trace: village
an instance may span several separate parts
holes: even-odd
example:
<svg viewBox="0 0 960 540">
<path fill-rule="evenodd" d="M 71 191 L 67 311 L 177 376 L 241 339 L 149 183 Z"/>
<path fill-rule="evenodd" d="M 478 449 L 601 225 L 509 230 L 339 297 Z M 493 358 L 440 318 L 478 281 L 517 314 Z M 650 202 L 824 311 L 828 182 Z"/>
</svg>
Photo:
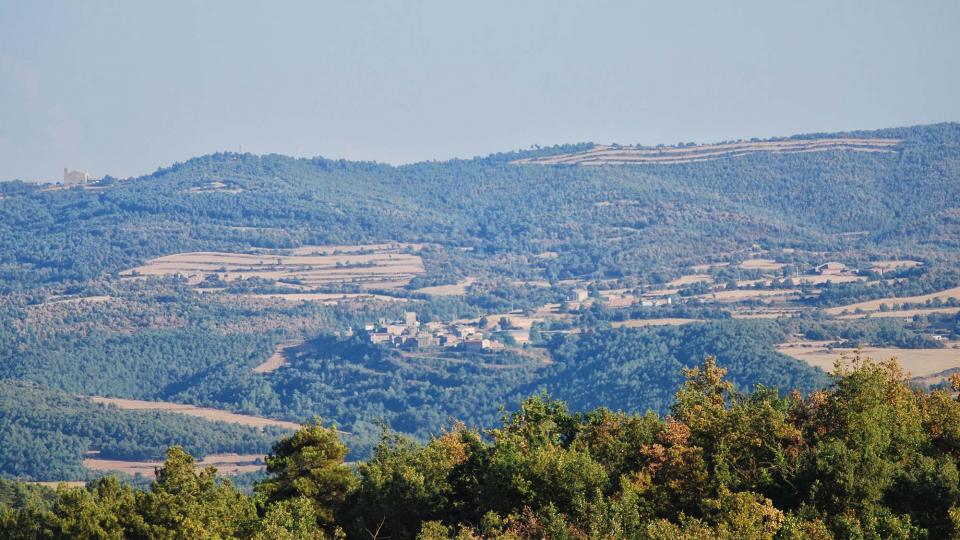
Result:
<svg viewBox="0 0 960 540">
<path fill-rule="evenodd" d="M 465 323 L 419 322 L 415 312 L 405 312 L 403 320 L 389 321 L 382 319 L 375 324 L 365 324 L 364 332 L 370 343 L 405 349 L 423 349 L 436 348 L 451 349 L 456 348 L 473 351 L 485 351 L 502 349 L 504 345 L 499 341 L 489 338 L 478 325 Z"/>
</svg>

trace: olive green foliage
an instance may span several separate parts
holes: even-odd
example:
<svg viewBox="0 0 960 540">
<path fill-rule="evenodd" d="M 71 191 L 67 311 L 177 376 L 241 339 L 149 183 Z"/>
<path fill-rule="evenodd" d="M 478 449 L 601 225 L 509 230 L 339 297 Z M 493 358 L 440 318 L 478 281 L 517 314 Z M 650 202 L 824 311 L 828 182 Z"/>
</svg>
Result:
<svg viewBox="0 0 960 540">
<path fill-rule="evenodd" d="M 804 397 L 797 392 L 783 398 L 773 389 L 759 387 L 748 393 L 737 391 L 711 357 L 701 365 L 684 370 L 685 380 L 667 417 L 629 414 L 602 409 L 577 414 L 544 393 L 526 400 L 514 413 L 504 414 L 501 427 L 481 433 L 459 424 L 423 444 L 386 432 L 371 458 L 352 469 L 343 462 L 347 450 L 336 429 L 316 422 L 276 444 L 268 462 L 268 475 L 250 498 L 216 477 L 214 469 L 195 471 L 193 459 L 178 447 L 172 448 L 149 491 L 138 491 L 107 477 L 82 488 L 60 488 L 56 493 L 1 484 L 0 532 L 11 538 L 329 538 L 510 539 L 559 538 L 717 539 L 947 538 L 960 536 L 960 401 L 944 389 L 931 392 L 910 389 L 898 364 L 857 358 L 838 366 L 831 386 Z M 951 382 L 960 389 L 960 375 Z"/>
</svg>

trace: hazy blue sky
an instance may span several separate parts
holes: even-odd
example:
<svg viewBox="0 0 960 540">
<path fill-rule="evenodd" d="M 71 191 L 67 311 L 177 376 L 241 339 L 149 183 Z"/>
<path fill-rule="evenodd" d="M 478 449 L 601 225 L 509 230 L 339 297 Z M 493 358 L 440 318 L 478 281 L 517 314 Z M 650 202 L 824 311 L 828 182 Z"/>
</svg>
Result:
<svg viewBox="0 0 960 540">
<path fill-rule="evenodd" d="M 136 175 L 201 154 L 243 147 L 243 151 L 401 162 L 472 156 L 542 144 L 585 141 L 654 144 L 906 125 L 960 120 L 960 1 L 811 1 L 691 2 L 439 1 L 245 2 L 107 2 L 0 0 L 0 179 L 56 179 L 66 165 L 96 174 Z"/>
</svg>

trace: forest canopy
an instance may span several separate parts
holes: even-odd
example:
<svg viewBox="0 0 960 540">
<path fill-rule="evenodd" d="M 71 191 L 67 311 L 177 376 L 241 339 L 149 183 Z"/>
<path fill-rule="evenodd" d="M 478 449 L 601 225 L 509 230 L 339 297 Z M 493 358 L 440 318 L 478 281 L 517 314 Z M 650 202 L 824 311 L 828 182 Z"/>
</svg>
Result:
<svg viewBox="0 0 960 540">
<path fill-rule="evenodd" d="M 392 538 L 396 539 L 493 538 L 688 538 L 755 539 L 844 538 L 945 538 L 960 535 L 960 401 L 948 390 L 912 390 L 895 361 L 877 363 L 857 356 L 838 366 L 828 388 L 803 396 L 797 391 L 783 398 L 775 389 L 759 386 L 749 392 L 737 391 L 712 359 L 684 371 L 685 383 L 677 392 L 668 416 L 630 414 L 602 408 L 577 414 L 545 394 L 532 397 L 502 419 L 500 427 L 480 432 L 460 425 L 421 444 L 386 431 L 370 459 L 351 468 L 344 461 L 348 451 L 335 428 L 316 422 L 276 444 L 268 460 L 268 477 L 255 486 L 253 497 L 243 494 L 209 468 L 196 472 L 193 458 L 179 447 L 172 447 L 150 490 L 138 491 L 106 477 L 81 488 L 60 487 L 55 493 L 4 482 L 0 486 L 0 529 L 7 538 Z M 960 377 L 953 377 L 954 390 L 960 389 Z"/>
</svg>

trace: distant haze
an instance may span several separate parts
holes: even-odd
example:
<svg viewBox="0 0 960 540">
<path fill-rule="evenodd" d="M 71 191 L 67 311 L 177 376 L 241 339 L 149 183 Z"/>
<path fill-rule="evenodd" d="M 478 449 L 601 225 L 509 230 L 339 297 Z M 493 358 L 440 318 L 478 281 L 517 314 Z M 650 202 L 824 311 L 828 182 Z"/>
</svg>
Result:
<svg viewBox="0 0 960 540">
<path fill-rule="evenodd" d="M 117 176 L 139 175 L 192 156 L 224 150 L 384 161 L 394 163 L 482 155 L 492 152 L 565 142 L 632 143 L 710 142 L 728 139 L 885 127 L 960 120 L 960 1 L 777 2 L 491 1 L 467 3 L 438 0 L 410 2 L 13 2 L 0 2 L 0 179 L 59 180 L 64 167 Z"/>
</svg>

